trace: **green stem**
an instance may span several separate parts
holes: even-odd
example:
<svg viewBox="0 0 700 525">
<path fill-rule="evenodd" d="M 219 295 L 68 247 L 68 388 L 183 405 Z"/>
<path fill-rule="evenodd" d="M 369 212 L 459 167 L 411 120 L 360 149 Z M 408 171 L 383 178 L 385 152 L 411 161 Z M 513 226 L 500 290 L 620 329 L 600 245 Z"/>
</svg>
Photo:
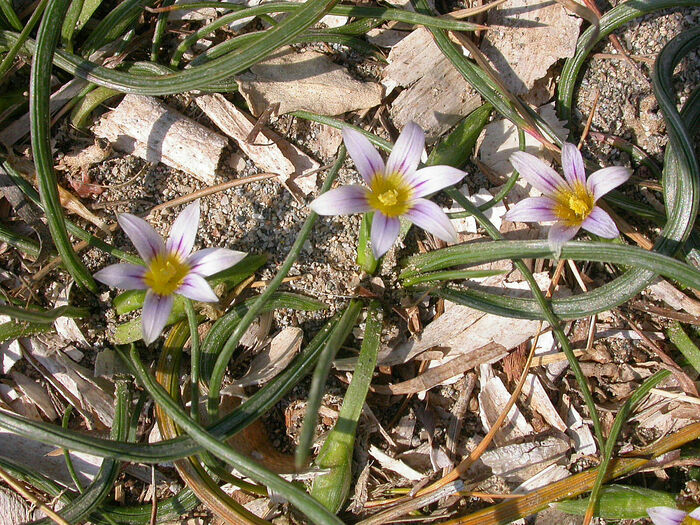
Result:
<svg viewBox="0 0 700 525">
<path fill-rule="evenodd" d="M 43 0 L 35 9 L 24 27 L 21 31 L 17 40 L 10 48 L 7 52 L 4 58 L 0 64 L 0 81 L 2 81 L 7 73 L 11 68 L 18 53 L 36 25 L 40 20 L 48 0 Z"/>
<path fill-rule="evenodd" d="M 199 422 L 199 399 L 200 395 L 199 388 L 200 366 L 200 345 L 198 329 L 198 322 L 196 313 L 192 302 L 189 298 L 185 298 L 185 308 L 188 320 L 190 336 L 191 370 L 191 389 L 190 400 L 191 404 L 190 416 L 195 422 Z"/>
<path fill-rule="evenodd" d="M 221 384 L 228 363 L 242 336 L 261 311 L 270 297 L 279 287 L 299 256 L 304 245 L 310 234 L 317 217 L 317 213 L 311 212 L 304 223 L 295 241 L 277 274 L 268 285 L 265 290 L 250 307 L 244 316 L 233 331 L 217 358 L 210 380 L 208 402 L 208 413 L 212 421 L 217 420 Z M 342 145 L 338 153 L 338 158 L 331 169 L 321 189 L 320 193 L 327 191 L 330 187 L 345 159 L 346 153 L 345 147 Z"/>
<path fill-rule="evenodd" d="M 63 449 L 63 453 L 66 465 L 72 480 L 80 494 L 84 493 L 84 489 L 75 469 L 74 464 L 70 455 L 70 451 L 67 449 Z M 73 408 L 71 405 L 68 405 L 63 415 L 62 420 L 62 426 L 64 429 L 68 428 L 70 418 Z"/>
<path fill-rule="evenodd" d="M 542 293 L 532 273 L 521 259 L 516 258 L 512 261 L 525 279 L 530 287 L 533 295 L 545 319 L 549 324 L 565 355 L 580 387 L 582 395 L 589 411 L 596 437 L 601 448 L 605 445 L 605 441 L 601 423 L 596 410 L 594 401 L 585 376 L 582 371 L 569 341 L 561 327 L 559 320 L 553 312 L 548 301 Z M 484 214 L 459 192 L 453 189 L 449 189 L 445 192 L 455 200 L 466 210 L 471 211 L 479 223 L 494 240 L 503 240 L 503 237 L 498 229 L 486 218 Z"/>
<path fill-rule="evenodd" d="M 295 462 L 297 469 L 302 469 L 306 464 L 311 448 L 316 428 L 317 418 L 323 395 L 323 389 L 326 383 L 332 362 L 338 350 L 347 337 L 359 314 L 362 306 L 361 302 L 353 299 L 348 306 L 343 316 L 330 335 L 320 356 L 313 374 L 303 423 L 295 456 Z"/>
</svg>

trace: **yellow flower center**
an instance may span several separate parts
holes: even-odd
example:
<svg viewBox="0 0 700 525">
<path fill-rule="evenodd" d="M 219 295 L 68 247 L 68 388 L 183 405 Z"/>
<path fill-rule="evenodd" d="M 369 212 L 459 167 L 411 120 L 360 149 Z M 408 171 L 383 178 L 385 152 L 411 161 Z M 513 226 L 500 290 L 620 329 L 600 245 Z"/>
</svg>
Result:
<svg viewBox="0 0 700 525">
<path fill-rule="evenodd" d="M 165 296 L 173 294 L 179 288 L 190 271 L 190 267 L 185 263 L 174 253 L 170 253 L 163 255 L 158 255 L 151 260 L 144 276 L 144 280 L 147 286 L 153 290 L 157 294 Z"/>
<path fill-rule="evenodd" d="M 555 196 L 557 203 L 554 209 L 555 215 L 568 226 L 578 226 L 586 219 L 593 209 L 595 205 L 594 198 L 583 183 L 576 183 L 572 189 L 561 191 Z"/>
<path fill-rule="evenodd" d="M 401 175 L 397 174 L 392 174 L 388 176 L 381 174 L 376 174 L 370 185 L 370 189 L 368 200 L 371 207 L 389 217 L 396 217 L 404 214 L 409 210 L 411 201 L 412 193 L 411 187 L 404 181 Z"/>
<path fill-rule="evenodd" d="M 690 516 L 686 516 L 683 520 L 680 525 L 700 525 L 700 520 L 694 518 Z"/>
</svg>

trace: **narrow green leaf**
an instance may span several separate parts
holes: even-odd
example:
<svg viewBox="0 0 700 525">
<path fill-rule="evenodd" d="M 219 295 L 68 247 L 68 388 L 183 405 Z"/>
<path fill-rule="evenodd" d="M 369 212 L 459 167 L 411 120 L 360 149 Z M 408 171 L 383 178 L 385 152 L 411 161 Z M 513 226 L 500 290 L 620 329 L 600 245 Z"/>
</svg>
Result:
<svg viewBox="0 0 700 525">
<path fill-rule="evenodd" d="M 26 309 L 0 304 L 0 313 L 8 316 L 18 321 L 25 321 L 33 323 L 51 323 L 60 317 L 79 318 L 83 318 L 89 316 L 89 310 L 86 308 L 80 308 L 68 305 L 58 307 L 51 310 L 33 309 Z"/>
<path fill-rule="evenodd" d="M 75 431 L 62 429 L 60 426 L 28 419 L 0 409 L 0 428 L 28 438 L 58 447 L 131 462 L 160 463 L 186 457 L 199 452 L 203 449 L 190 438 L 185 436 L 153 444 L 116 442 Z M 340 319 L 340 314 L 335 314 L 286 369 L 251 396 L 239 406 L 208 429 L 214 436 L 223 441 L 232 435 L 244 429 L 268 410 L 293 388 L 298 382 L 310 372 L 318 358 L 330 333 Z"/>
<path fill-rule="evenodd" d="M 606 520 L 627 520 L 647 518 L 646 508 L 657 506 L 676 507 L 675 497 L 669 493 L 636 486 L 611 484 L 602 488 L 599 501 L 598 510 L 596 516 Z M 554 504 L 555 508 L 566 513 L 583 516 L 586 511 L 590 497 L 581 499 L 562 501 Z"/>
<path fill-rule="evenodd" d="M 373 213 L 364 213 L 358 234 L 357 263 L 360 268 L 370 275 L 374 274 L 378 265 L 378 261 L 374 256 L 371 245 L 371 228 L 373 216 Z"/>
<path fill-rule="evenodd" d="M 405 279 L 422 273 L 465 264 L 480 264 L 488 262 L 519 257 L 528 258 L 557 258 L 546 240 L 533 241 L 502 241 L 461 244 L 409 258 L 400 276 Z M 562 246 L 561 257 L 567 259 L 604 262 L 627 266 L 633 266 L 667 276 L 687 286 L 700 289 L 700 271 L 685 263 L 664 255 L 632 246 L 601 242 L 571 241 Z M 631 297 L 623 297 L 625 301 Z"/>
<path fill-rule="evenodd" d="M 235 328 L 218 356 L 210 378 L 208 403 L 207 407 L 209 416 L 215 421 L 218 409 L 220 390 L 224 373 L 227 365 L 242 336 L 263 308 L 266 302 L 279 287 L 299 256 L 304 245 L 310 234 L 317 217 L 317 213 L 311 212 L 305 221 L 295 241 L 283 263 L 275 276 Z M 320 193 L 327 192 L 345 160 L 346 152 L 345 146 L 341 146 L 338 153 L 338 157 L 328 174 L 321 188 Z"/>
<path fill-rule="evenodd" d="M 297 469 L 302 469 L 306 464 L 311 448 L 315 432 L 319 409 L 321 404 L 324 388 L 330 369 L 331 364 L 338 350 L 350 333 L 361 310 L 362 304 L 359 300 L 352 300 L 338 323 L 329 337 L 320 356 L 313 374 L 303 423 L 296 451 L 295 458 Z"/>
<path fill-rule="evenodd" d="M 316 466 L 330 471 L 315 478 L 312 485 L 311 494 L 332 512 L 336 513 L 341 509 L 349 494 L 352 480 L 352 461 L 355 436 L 357 426 L 373 376 L 380 344 L 383 316 L 380 305 L 376 300 L 369 305 L 363 342 L 357 364 L 354 371 L 352 380 L 346 392 L 336 425 L 328 435 L 315 462 Z"/>
<path fill-rule="evenodd" d="M 319 525 L 344 524 L 339 519 L 303 490 L 286 481 L 254 460 L 228 446 L 198 424 L 191 420 L 183 410 L 154 379 L 141 361 L 136 349 L 132 346 L 129 359 L 133 365 L 133 369 L 139 380 L 153 398 L 176 423 L 195 441 L 217 457 L 227 462 L 244 475 L 282 495 L 313 522 Z"/>
<path fill-rule="evenodd" d="M 670 376 L 671 372 L 667 370 L 661 370 L 645 380 L 643 384 L 637 389 L 623 405 L 616 416 L 607 439 L 603 448 L 603 456 L 591 493 L 588 504 L 587 511 L 591 511 L 596 516 L 595 510 L 597 510 L 598 496 L 607 474 L 608 469 L 618 437 L 631 412 L 637 404 L 647 396 L 651 389 Z"/>
<path fill-rule="evenodd" d="M 56 175 L 54 171 L 50 135 L 49 101 L 52 60 L 60 33 L 60 25 L 55 23 L 56 20 L 62 20 L 71 0 L 49 0 L 41 22 L 37 36 L 37 49 L 32 65 L 30 83 L 30 120 L 32 151 L 36 169 L 39 191 L 53 240 L 67 270 L 80 287 L 96 292 L 97 286 L 94 280 L 74 251 L 67 233 L 63 210 L 59 199 Z"/>
<path fill-rule="evenodd" d="M 683 355 L 695 370 L 700 374 L 700 350 L 686 333 L 680 323 L 676 321 L 672 323 L 666 331 L 670 340 Z"/>
<path fill-rule="evenodd" d="M 493 109 L 492 104 L 486 103 L 473 111 L 458 124 L 454 130 L 432 150 L 428 158 L 427 165 L 445 165 L 462 168 L 472 154 L 477 139 L 486 124 Z"/>
</svg>

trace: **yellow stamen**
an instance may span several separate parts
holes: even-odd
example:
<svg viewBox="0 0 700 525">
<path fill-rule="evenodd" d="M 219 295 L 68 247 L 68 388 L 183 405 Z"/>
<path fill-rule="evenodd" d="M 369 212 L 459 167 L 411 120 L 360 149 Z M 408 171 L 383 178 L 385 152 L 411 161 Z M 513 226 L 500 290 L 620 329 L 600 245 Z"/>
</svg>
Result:
<svg viewBox="0 0 700 525">
<path fill-rule="evenodd" d="M 573 188 L 564 190 L 559 192 L 556 197 L 557 204 L 554 209 L 555 215 L 568 226 L 578 226 L 586 219 L 593 209 L 595 205 L 595 201 L 593 196 L 583 183 L 576 183 Z"/>
<path fill-rule="evenodd" d="M 369 204 L 374 209 L 379 211 L 388 217 L 396 217 L 404 214 L 409 210 L 412 197 L 412 191 L 410 186 L 405 183 L 401 175 L 397 174 L 392 174 L 388 176 L 381 174 L 376 174 L 370 185 L 370 191 L 368 197 Z"/>
<path fill-rule="evenodd" d="M 185 263 L 174 253 L 170 253 L 163 255 L 158 255 L 151 260 L 144 276 L 144 280 L 147 286 L 153 290 L 157 294 L 166 296 L 174 293 L 179 288 L 190 271 L 190 267 Z"/>
<path fill-rule="evenodd" d="M 700 520 L 692 517 L 690 516 L 686 516 L 680 525 L 700 525 Z"/>
</svg>

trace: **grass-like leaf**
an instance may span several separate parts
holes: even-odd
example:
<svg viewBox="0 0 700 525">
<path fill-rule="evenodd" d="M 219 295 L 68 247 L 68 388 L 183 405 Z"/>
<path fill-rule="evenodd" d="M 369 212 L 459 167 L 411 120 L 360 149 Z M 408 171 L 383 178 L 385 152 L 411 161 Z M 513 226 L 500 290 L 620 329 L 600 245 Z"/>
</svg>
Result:
<svg viewBox="0 0 700 525">
<path fill-rule="evenodd" d="M 350 491 L 352 479 L 352 460 L 356 429 L 374 373 L 380 342 L 383 317 L 380 305 L 374 300 L 368 307 L 366 326 L 362 345 L 351 383 L 346 391 L 337 422 L 327 437 L 315 461 L 316 467 L 329 470 L 314 479 L 310 494 L 325 505 L 330 511 L 337 513 L 345 502 Z"/>
<path fill-rule="evenodd" d="M 96 283 L 73 249 L 66 228 L 63 211 L 59 198 L 57 181 L 53 166 L 52 152 L 50 142 L 49 94 L 52 64 L 52 59 L 60 33 L 60 25 L 55 23 L 56 20 L 62 20 L 69 5 L 70 0 L 50 0 L 44 13 L 37 37 L 37 48 L 32 64 L 30 84 L 30 116 L 32 149 L 41 199 L 46 215 L 48 224 L 53 240 L 66 268 L 78 285 L 93 292 L 97 291 Z"/>
</svg>

